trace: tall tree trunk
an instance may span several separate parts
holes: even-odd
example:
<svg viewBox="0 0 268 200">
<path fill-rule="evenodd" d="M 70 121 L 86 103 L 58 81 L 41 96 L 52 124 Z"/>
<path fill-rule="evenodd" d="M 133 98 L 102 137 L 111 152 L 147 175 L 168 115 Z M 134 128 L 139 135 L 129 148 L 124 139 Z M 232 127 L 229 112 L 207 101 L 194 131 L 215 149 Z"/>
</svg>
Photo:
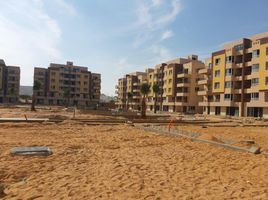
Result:
<svg viewBox="0 0 268 200">
<path fill-rule="evenodd" d="M 126 110 L 129 110 L 129 100 L 127 100 L 126 106 Z"/>
<path fill-rule="evenodd" d="M 155 93 L 154 106 L 154 113 L 156 113 L 156 109 L 157 101 L 157 94 Z"/>
<path fill-rule="evenodd" d="M 36 99 L 36 95 L 34 90 L 32 97 L 31 111 L 36 111 L 35 107 Z"/>
<path fill-rule="evenodd" d="M 142 118 L 146 118 L 146 105 L 145 96 L 143 96 L 142 101 L 142 107 L 141 116 Z"/>
</svg>

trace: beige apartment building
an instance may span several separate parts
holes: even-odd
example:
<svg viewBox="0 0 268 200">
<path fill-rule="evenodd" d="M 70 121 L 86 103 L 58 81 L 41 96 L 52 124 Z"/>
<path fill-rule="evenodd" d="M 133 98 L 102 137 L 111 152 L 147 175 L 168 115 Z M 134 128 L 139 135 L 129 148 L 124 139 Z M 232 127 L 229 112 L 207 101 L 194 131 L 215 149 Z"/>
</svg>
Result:
<svg viewBox="0 0 268 200">
<path fill-rule="evenodd" d="M 0 103 L 17 103 L 19 99 L 20 79 L 20 67 L 16 66 L 6 66 L 4 60 L 0 59 Z"/>
<path fill-rule="evenodd" d="M 201 97 L 197 95 L 197 91 L 199 91 L 199 86 L 197 83 L 199 80 L 199 75 L 198 71 L 204 67 L 204 63 L 198 60 L 198 56 L 194 55 L 191 55 L 186 58 L 180 58 L 173 60 L 157 65 L 153 68 L 150 68 L 146 70 L 148 78 L 148 82 L 151 87 L 151 90 L 148 96 L 147 106 L 147 110 L 154 110 L 155 93 L 153 93 L 152 86 L 156 84 L 161 88 L 161 92 L 157 96 L 156 110 L 159 111 L 177 112 L 186 113 L 202 113 L 202 108 L 198 106 L 198 103 L 201 99 Z"/>
<path fill-rule="evenodd" d="M 57 64 L 51 63 L 48 68 L 44 68 L 34 67 L 34 80 L 38 80 L 42 83 L 42 87 L 37 93 L 37 104 L 46 105 L 66 105 L 66 102 L 69 102 L 69 105 L 76 105 L 80 107 L 97 107 L 99 103 L 100 99 L 101 81 L 101 75 L 99 74 L 90 72 L 87 67 L 75 66 L 72 61 L 65 64 Z"/>
<path fill-rule="evenodd" d="M 197 94 L 202 97 L 202 101 L 198 104 L 203 107 L 204 113 L 213 115 L 230 116 L 261 117 L 268 118 L 268 32 L 235 41 L 224 45 L 222 50 L 212 53 L 212 57 L 206 60 L 205 64 L 205 68 L 198 71 L 202 78 L 198 83 L 201 89 Z"/>
<path fill-rule="evenodd" d="M 144 72 L 135 72 L 128 74 L 118 80 L 118 85 L 116 86 L 117 92 L 116 90 L 117 96 L 117 100 L 116 104 L 118 108 L 124 109 L 139 110 L 141 109 L 141 103 L 142 97 L 140 93 L 140 90 L 141 84 L 147 82 L 147 74 Z M 131 95 L 130 97 L 128 94 L 129 92 Z"/>
</svg>

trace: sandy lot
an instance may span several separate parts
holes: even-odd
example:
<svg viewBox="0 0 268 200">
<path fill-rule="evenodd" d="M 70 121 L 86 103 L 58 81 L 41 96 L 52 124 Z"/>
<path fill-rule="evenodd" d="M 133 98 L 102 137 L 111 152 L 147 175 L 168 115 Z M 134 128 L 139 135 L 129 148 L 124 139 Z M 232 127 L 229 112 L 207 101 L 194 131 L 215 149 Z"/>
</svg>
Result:
<svg viewBox="0 0 268 200">
<path fill-rule="evenodd" d="M 5 188 L 5 195 L 3 199 L 107 199 L 214 199 L 268 199 L 268 159 L 263 156 L 236 152 L 198 143 L 185 139 L 146 132 L 127 125 L 107 126 L 89 126 L 76 123 L 64 122 L 60 124 L 0 124 L 0 182 Z M 8 153 L 12 147 L 21 146 L 31 146 L 34 145 L 49 146 L 55 154 L 46 158 L 28 157 L 13 157 Z M 247 129 L 249 135 L 252 134 L 250 129 Z"/>
<path fill-rule="evenodd" d="M 201 137 L 205 139 L 209 139 L 210 137 L 208 136 L 213 136 L 217 138 L 221 138 L 233 141 L 233 142 L 238 143 L 241 141 L 246 140 L 252 140 L 254 141 L 264 149 L 268 149 L 268 127 L 210 127 L 204 128 L 203 129 L 201 125 L 181 125 L 173 127 L 176 129 L 190 131 L 202 134 Z"/>
</svg>

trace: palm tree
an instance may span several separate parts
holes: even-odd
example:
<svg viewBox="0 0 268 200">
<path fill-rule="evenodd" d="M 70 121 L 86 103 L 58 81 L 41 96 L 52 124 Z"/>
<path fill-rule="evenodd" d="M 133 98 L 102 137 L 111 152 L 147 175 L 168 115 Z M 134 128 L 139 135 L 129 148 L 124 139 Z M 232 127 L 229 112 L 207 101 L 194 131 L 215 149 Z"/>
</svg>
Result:
<svg viewBox="0 0 268 200">
<path fill-rule="evenodd" d="M 42 85 L 42 84 L 39 80 L 35 80 L 34 83 L 33 87 L 32 102 L 31 107 L 31 111 L 36 111 L 35 107 L 36 99 L 36 95 L 37 91 L 41 89 Z"/>
<path fill-rule="evenodd" d="M 141 86 L 141 87 L 140 91 L 143 96 L 142 97 L 141 113 L 142 118 L 146 118 L 146 98 L 148 94 L 150 91 L 150 85 L 146 84 L 148 83 L 143 83 Z"/>
<path fill-rule="evenodd" d="M 133 95 L 133 93 L 132 92 L 128 92 L 127 95 L 127 111 L 129 108 L 129 102 L 132 101 Z"/>
<path fill-rule="evenodd" d="M 65 105 L 67 109 L 69 107 L 70 99 L 71 94 L 70 89 L 66 89 L 66 91 L 65 89 L 63 95 L 66 100 L 65 101 Z"/>
<path fill-rule="evenodd" d="M 154 113 L 156 113 L 156 107 L 157 101 L 157 97 L 160 92 L 160 86 L 158 85 L 153 85 L 152 89 L 155 97 L 154 102 Z"/>
</svg>

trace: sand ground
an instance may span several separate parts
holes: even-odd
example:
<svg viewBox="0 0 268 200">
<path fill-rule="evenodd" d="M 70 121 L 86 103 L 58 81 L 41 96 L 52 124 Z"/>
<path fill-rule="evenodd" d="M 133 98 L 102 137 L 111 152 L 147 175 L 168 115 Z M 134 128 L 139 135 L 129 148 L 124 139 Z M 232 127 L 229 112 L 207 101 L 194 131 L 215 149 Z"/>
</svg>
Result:
<svg viewBox="0 0 268 200">
<path fill-rule="evenodd" d="M 78 123 L 65 122 L 58 124 L 14 124 L 10 123 L 0 124 L 0 183 L 5 187 L 3 199 L 137 199 L 216 199 L 268 199 L 268 159 L 263 156 L 236 152 L 198 143 L 182 138 L 156 134 L 151 132 L 146 132 L 127 125 L 107 126 L 90 126 Z M 46 158 L 30 157 L 12 157 L 9 153 L 10 149 L 17 146 L 31 146 L 34 145 L 49 146 L 55 154 Z M 243 134 L 256 136 L 255 129 L 244 129 Z M 202 129 L 186 126 L 185 128 L 201 131 L 216 131 L 216 129 Z M 228 133 L 228 129 L 222 129 L 217 133 L 230 134 L 238 134 L 240 129 L 232 133 Z"/>
</svg>

